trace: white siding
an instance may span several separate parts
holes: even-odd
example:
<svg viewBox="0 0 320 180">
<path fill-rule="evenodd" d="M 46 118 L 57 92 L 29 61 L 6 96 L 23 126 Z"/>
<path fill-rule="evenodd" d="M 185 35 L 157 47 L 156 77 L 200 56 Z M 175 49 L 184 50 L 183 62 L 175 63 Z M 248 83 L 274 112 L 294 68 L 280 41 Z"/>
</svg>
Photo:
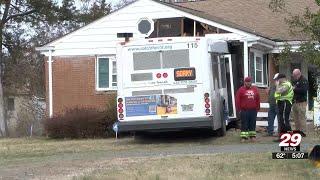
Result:
<svg viewBox="0 0 320 180">
<path fill-rule="evenodd" d="M 54 46 L 55 50 L 52 56 L 71 55 L 91 55 L 114 54 L 116 53 L 116 44 L 123 40 L 117 38 L 117 33 L 126 32 L 132 32 L 134 38 L 144 38 L 137 30 L 137 24 L 140 19 L 146 17 L 150 19 L 168 18 L 177 17 L 182 17 L 177 12 L 171 8 L 167 8 L 155 2 L 147 0 L 140 0 L 130 5 L 96 21 L 56 41 L 49 44 L 48 46 Z"/>
<path fill-rule="evenodd" d="M 166 18 L 185 17 L 226 30 L 230 32 L 245 36 L 257 37 L 253 35 L 212 21 L 195 16 L 187 13 L 150 0 L 139 0 L 90 24 L 53 42 L 46 45 L 47 46 L 54 46 L 53 56 L 83 55 L 109 55 L 116 54 L 116 47 L 119 42 L 123 41 L 123 38 L 119 39 L 117 37 L 117 33 L 133 33 L 133 39 L 145 38 L 137 30 L 137 23 L 142 18 L 157 19 Z M 43 51 L 44 54 L 48 56 L 48 52 Z"/>
</svg>

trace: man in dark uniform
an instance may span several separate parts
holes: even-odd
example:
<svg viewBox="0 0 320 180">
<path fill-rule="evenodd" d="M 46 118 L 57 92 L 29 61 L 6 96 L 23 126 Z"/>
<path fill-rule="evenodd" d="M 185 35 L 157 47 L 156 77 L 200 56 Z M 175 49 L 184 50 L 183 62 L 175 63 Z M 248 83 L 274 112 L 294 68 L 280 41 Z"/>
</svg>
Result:
<svg viewBox="0 0 320 180">
<path fill-rule="evenodd" d="M 303 137 L 305 137 L 306 127 L 306 110 L 307 102 L 308 82 L 304 76 L 302 75 L 300 70 L 298 69 L 294 69 L 292 74 L 293 80 L 292 82 L 293 86 L 294 96 L 293 101 L 294 103 L 292 107 L 293 119 L 295 123 L 295 129 L 300 132 Z"/>
</svg>

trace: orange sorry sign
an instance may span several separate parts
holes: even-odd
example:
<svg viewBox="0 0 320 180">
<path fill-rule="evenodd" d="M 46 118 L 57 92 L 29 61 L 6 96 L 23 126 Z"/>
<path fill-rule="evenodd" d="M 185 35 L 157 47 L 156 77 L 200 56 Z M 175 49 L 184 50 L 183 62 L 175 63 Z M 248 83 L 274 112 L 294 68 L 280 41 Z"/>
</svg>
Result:
<svg viewBox="0 0 320 180">
<path fill-rule="evenodd" d="M 180 70 L 176 71 L 176 77 L 189 77 L 193 75 L 193 70 L 189 69 L 187 70 Z"/>
<path fill-rule="evenodd" d="M 175 69 L 174 72 L 174 77 L 176 81 L 183 80 L 194 80 L 195 78 L 195 68 L 183 68 L 181 69 Z"/>
</svg>

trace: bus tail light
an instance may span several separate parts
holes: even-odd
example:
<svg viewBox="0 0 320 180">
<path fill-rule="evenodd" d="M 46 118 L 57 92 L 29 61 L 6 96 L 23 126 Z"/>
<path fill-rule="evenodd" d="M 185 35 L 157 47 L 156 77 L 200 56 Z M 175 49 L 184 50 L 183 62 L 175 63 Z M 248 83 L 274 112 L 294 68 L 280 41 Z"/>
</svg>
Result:
<svg viewBox="0 0 320 180">
<path fill-rule="evenodd" d="M 157 78 L 161 78 L 161 73 L 157 73 L 156 76 Z"/>
<path fill-rule="evenodd" d="M 124 112 L 123 107 L 123 99 L 122 98 L 118 98 L 118 111 L 119 115 L 118 116 L 120 120 L 123 120 L 124 117 L 123 112 Z"/>
<path fill-rule="evenodd" d="M 210 103 L 210 99 L 206 97 L 205 99 L 205 103 L 208 104 Z"/>
<path fill-rule="evenodd" d="M 206 109 L 210 108 L 210 104 L 207 104 L 206 102 L 205 107 Z"/>
<path fill-rule="evenodd" d="M 168 73 L 164 73 L 161 75 L 165 78 L 169 77 L 168 76 Z"/>
<path fill-rule="evenodd" d="M 210 107 L 211 107 L 210 102 L 209 93 L 205 93 L 204 96 L 204 103 L 205 111 L 206 115 L 210 115 L 211 112 Z"/>
</svg>

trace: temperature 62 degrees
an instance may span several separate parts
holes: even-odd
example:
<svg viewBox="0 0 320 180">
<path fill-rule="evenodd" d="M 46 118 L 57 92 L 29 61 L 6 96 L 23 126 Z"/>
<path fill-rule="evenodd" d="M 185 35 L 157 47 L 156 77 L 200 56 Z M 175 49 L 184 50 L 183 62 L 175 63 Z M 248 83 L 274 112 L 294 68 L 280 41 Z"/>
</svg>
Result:
<svg viewBox="0 0 320 180">
<path fill-rule="evenodd" d="M 276 152 L 272 153 L 272 159 L 287 159 L 287 153 L 283 152 Z"/>
</svg>

